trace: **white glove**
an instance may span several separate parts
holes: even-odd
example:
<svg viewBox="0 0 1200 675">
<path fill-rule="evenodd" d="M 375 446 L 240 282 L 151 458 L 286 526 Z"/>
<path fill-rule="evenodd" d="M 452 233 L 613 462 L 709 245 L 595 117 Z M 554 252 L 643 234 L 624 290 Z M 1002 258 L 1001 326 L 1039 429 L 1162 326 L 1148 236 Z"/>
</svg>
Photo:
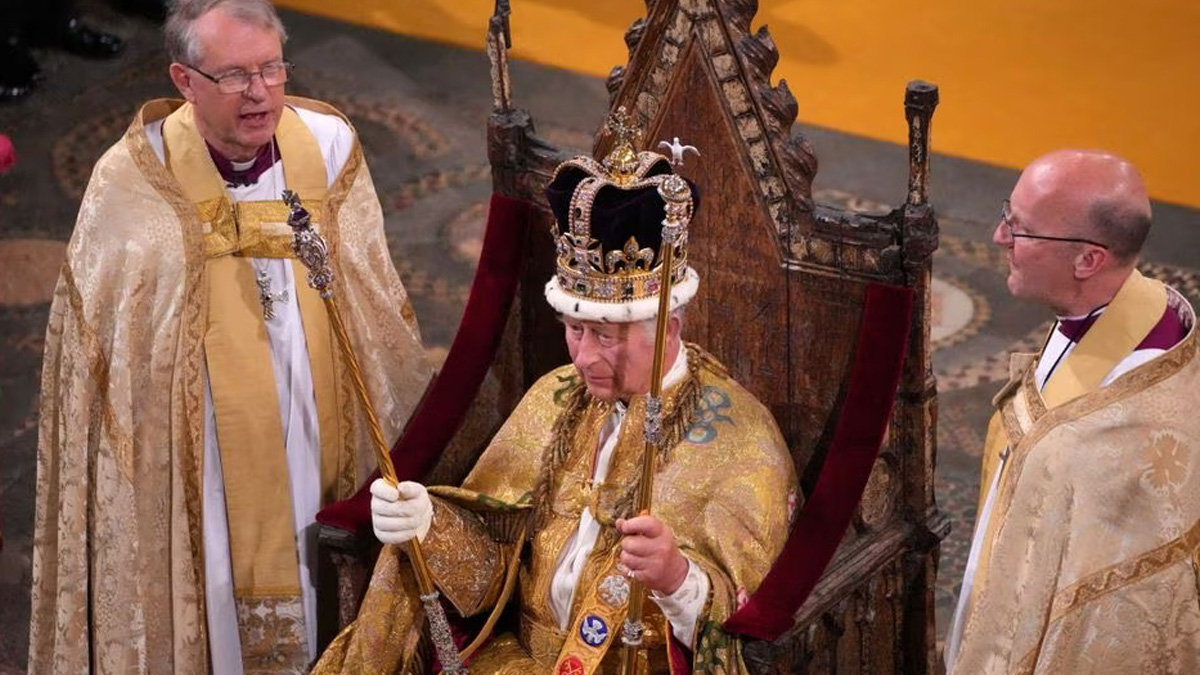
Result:
<svg viewBox="0 0 1200 675">
<path fill-rule="evenodd" d="M 402 544 L 416 537 L 420 542 L 424 539 L 431 525 L 433 513 L 431 500 L 425 487 L 415 482 L 405 481 L 394 487 L 388 484 L 383 478 L 374 480 L 369 489 L 372 495 L 371 510 L 373 529 L 376 537 L 384 544 Z"/>
</svg>

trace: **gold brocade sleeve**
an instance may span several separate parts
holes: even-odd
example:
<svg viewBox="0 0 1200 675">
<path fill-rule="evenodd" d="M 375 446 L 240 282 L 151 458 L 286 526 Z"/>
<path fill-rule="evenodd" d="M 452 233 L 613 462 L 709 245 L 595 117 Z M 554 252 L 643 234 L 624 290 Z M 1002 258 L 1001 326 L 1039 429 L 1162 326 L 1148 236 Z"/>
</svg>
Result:
<svg viewBox="0 0 1200 675">
<path fill-rule="evenodd" d="M 1194 393 L 1200 386 L 1200 361 L 1194 327 L 1184 342 L 1097 391 L 1050 409 L 1040 404 L 1040 393 L 1029 377 L 1004 408 L 1022 434 L 1013 444 L 1005 472 L 1011 475 L 997 490 L 991 518 L 997 523 L 984 550 L 990 574 L 976 580 L 953 673 L 993 675 L 1079 673 L 1111 674 L 1200 672 L 1200 580 L 1196 573 L 1196 551 L 1200 549 L 1200 419 L 1194 413 Z"/>
<path fill-rule="evenodd" d="M 490 607 L 499 595 L 503 581 L 505 560 L 501 547 L 493 538 L 480 518 L 475 514 L 435 497 L 433 501 L 434 506 L 433 525 L 422 544 L 422 549 L 437 587 L 461 616 L 471 616 Z"/>
<path fill-rule="evenodd" d="M 568 366 L 548 375 L 533 386 L 494 438 L 466 479 L 462 488 L 435 487 L 430 490 L 435 497 L 435 518 L 424 548 L 437 583 L 461 614 L 468 616 L 490 609 L 499 595 L 508 559 L 504 556 L 512 547 L 500 545 L 512 542 L 529 518 L 531 493 L 539 476 L 542 453 L 560 409 L 558 392 L 575 383 L 573 367 Z"/>
<path fill-rule="evenodd" d="M 542 469 L 543 450 L 550 441 L 555 423 L 562 411 L 567 392 L 579 381 L 574 366 L 568 365 L 555 370 L 538 380 L 525 395 L 517 407 L 494 437 L 463 483 L 463 488 L 483 495 L 499 504 L 527 505 Z"/>
<path fill-rule="evenodd" d="M 507 467 L 516 468 L 517 478 L 537 476 L 517 464 L 502 461 L 507 452 L 492 448 L 526 449 L 520 456 L 537 456 L 536 448 L 525 445 L 547 436 L 555 411 L 542 408 L 545 401 L 553 401 L 553 393 L 535 385 L 498 433 L 465 483 L 473 489 L 434 486 L 430 488 L 435 507 L 434 521 L 422 547 L 439 589 L 463 616 L 489 609 L 500 588 L 494 581 L 503 571 L 507 559 L 497 543 L 511 539 L 513 528 L 503 515 L 527 512 L 522 503 L 532 486 L 505 482 Z M 356 619 L 340 633 L 323 654 L 312 671 L 314 675 L 421 672 L 418 647 L 424 627 L 424 616 L 410 563 L 395 547 L 384 547 Z M 468 550 L 471 563 L 480 569 L 469 569 L 460 555 Z M 543 430 L 533 425 L 545 416 L 549 420 Z M 515 493 L 516 497 L 506 503 L 505 498 Z M 479 515 L 490 510 L 498 515 Z"/>
</svg>

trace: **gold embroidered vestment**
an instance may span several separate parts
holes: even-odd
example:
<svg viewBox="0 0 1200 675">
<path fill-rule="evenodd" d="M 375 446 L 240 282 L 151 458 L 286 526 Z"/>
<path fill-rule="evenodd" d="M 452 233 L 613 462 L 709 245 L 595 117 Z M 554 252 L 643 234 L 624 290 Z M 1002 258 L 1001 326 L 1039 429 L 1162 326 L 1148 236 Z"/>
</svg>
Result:
<svg viewBox="0 0 1200 675">
<path fill-rule="evenodd" d="M 613 521 L 628 514 L 644 448 L 645 396 L 630 401 L 605 484 L 591 485 L 592 459 L 612 404 L 590 398 L 570 364 L 544 376 L 530 390 L 487 448 L 461 488 L 430 488 L 435 503 L 434 524 L 422 545 L 440 591 L 458 614 L 469 617 L 483 615 L 496 603 L 520 524 L 531 521 L 533 530 L 521 551 L 514 623 L 484 646 L 471 665 L 472 674 L 554 672 L 555 664 L 576 658 L 587 672 L 613 673 L 621 651 L 619 634 L 625 608 L 614 563 L 620 540 Z M 689 345 L 689 376 L 664 393 L 664 428 L 676 441 L 660 461 L 651 511 L 672 529 L 682 552 L 708 575 L 712 588 L 692 643 L 694 672 L 743 673 L 740 641 L 720 630 L 721 623 L 735 610 L 739 597 L 755 590 L 787 539 L 789 518 L 788 502 L 795 489 L 794 467 L 770 412 L 724 373 L 712 357 Z M 425 672 L 420 643 L 423 619 L 406 559 L 393 547 L 384 548 L 357 620 L 337 637 L 314 673 Z M 557 561 L 586 506 L 604 526 L 576 588 L 566 631 L 560 631 L 548 599 Z M 651 672 L 668 673 L 664 642 L 668 624 L 652 602 L 648 602 Z M 569 428 L 560 456 L 555 458 L 556 432 Z M 545 499 L 537 496 L 545 478 Z"/>
<path fill-rule="evenodd" d="M 207 331 L 212 287 L 208 284 L 218 210 L 199 209 L 151 147 L 144 128 L 180 107 L 182 102 L 155 101 L 145 105 L 122 138 L 97 163 L 83 200 L 51 307 L 42 383 L 33 573 L 30 665 L 35 672 L 158 673 L 209 673 L 206 626 L 202 502 Z M 381 210 L 357 142 L 344 167 L 325 193 L 320 226 L 330 246 L 340 306 L 357 310 L 346 317 L 347 331 L 366 369 L 366 383 L 387 436 L 398 434 L 430 376 L 405 290 L 392 266 L 384 237 Z M 332 356 L 327 378 L 314 369 L 316 398 L 339 403 L 327 408 L 337 420 L 339 456 L 322 469 L 322 501 L 349 496 L 374 466 L 367 429 L 341 362 Z M 337 116 L 337 111 L 317 102 L 289 98 L 288 104 Z M 262 404 L 262 415 L 277 417 L 276 406 Z"/>
<path fill-rule="evenodd" d="M 1200 370 L 1194 312 L 1177 292 L 1167 288 L 1169 308 L 1178 312 L 1190 332 L 1176 347 L 1107 384 L 1054 405 L 1034 381 L 1036 354 L 1013 355 L 1012 379 L 996 399 L 999 412 L 993 425 L 1002 425 L 1011 453 L 998 485 L 981 566 L 975 582 L 954 672 L 987 675 L 1081 673 L 1103 674 L 1200 672 L 1200 445 L 1200 418 L 1195 412 Z M 1162 313 L 1162 304 L 1148 312 L 1151 326 Z"/>
</svg>

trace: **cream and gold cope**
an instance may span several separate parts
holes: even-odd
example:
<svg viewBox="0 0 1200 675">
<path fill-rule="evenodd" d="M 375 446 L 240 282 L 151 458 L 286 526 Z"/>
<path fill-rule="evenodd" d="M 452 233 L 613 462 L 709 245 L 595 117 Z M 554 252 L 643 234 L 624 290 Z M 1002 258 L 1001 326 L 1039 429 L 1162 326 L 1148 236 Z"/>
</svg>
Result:
<svg viewBox="0 0 1200 675">
<path fill-rule="evenodd" d="M 54 296 L 46 344 L 39 443 L 30 662 L 35 671 L 110 673 L 208 673 L 201 504 L 206 375 L 212 378 L 216 406 L 278 428 L 277 404 L 253 271 L 247 257 L 291 257 L 283 202 L 230 203 L 190 117 L 190 107 L 178 101 L 154 101 L 142 108 L 123 137 L 96 163 Z M 365 368 L 366 384 L 387 437 L 394 437 L 409 416 L 430 375 L 406 293 L 389 259 L 378 199 L 357 142 L 339 176 L 328 186 L 307 129 L 288 109 L 277 134 L 288 184 L 296 183 L 330 249 L 337 291 L 351 340 Z M 230 450 L 252 448 L 266 460 L 225 467 L 226 490 L 252 496 L 229 507 L 233 563 L 244 658 L 258 672 L 288 671 L 306 665 L 294 547 L 287 492 L 265 488 L 287 483 L 278 429 L 266 439 L 230 434 L 221 436 L 222 457 L 236 463 Z M 304 269 L 296 268 L 296 289 L 305 326 L 321 428 L 322 501 L 349 496 L 375 466 L 367 430 L 318 297 L 303 284 Z M 160 162 L 146 138 L 145 125 L 170 116 L 164 131 L 168 167 Z M 317 102 L 289 97 L 288 104 L 334 115 L 337 111 Z M 273 546 L 257 547 L 255 531 L 280 534 Z"/>
<path fill-rule="evenodd" d="M 1114 301 L 1076 349 L 1085 360 L 1060 366 L 1042 392 L 1034 380 L 1037 354 L 1014 354 L 1010 381 L 996 398 L 998 412 L 989 435 L 983 485 L 988 485 L 999 453 L 1007 445 L 1012 453 L 1001 476 L 955 666 L 954 675 L 1200 673 L 1200 416 L 1196 412 L 1200 373 L 1194 312 L 1176 291 L 1135 273 Z M 1152 327 L 1165 309 L 1178 312 L 1189 331 L 1182 343 L 1099 389 L 1100 380 L 1142 337 L 1125 335 L 1133 325 Z M 1059 371 L 1067 367 L 1074 384 L 1054 385 Z M 1104 359 L 1102 343 L 1111 343 L 1116 357 Z"/>
<path fill-rule="evenodd" d="M 506 567 L 520 546 L 516 624 L 494 638 L 470 665 L 472 674 L 549 672 L 570 655 L 578 657 L 587 672 L 615 672 L 623 604 L 614 602 L 605 581 L 618 574 L 614 565 L 620 537 L 612 525 L 617 517 L 629 515 L 645 445 L 642 432 L 646 397 L 631 398 L 606 483 L 590 484 L 599 434 L 614 405 L 589 397 L 574 367 L 567 365 L 544 376 L 529 391 L 481 457 L 461 488 L 431 488 L 435 504 L 434 526 L 422 544 L 439 589 L 460 616 L 477 617 L 487 613 L 501 595 Z M 683 553 L 705 570 L 712 588 L 692 645 L 694 672 L 744 673 L 740 640 L 721 631 L 720 624 L 737 608 L 737 598 L 755 590 L 787 539 L 790 497 L 796 496 L 793 463 L 770 412 L 697 346 L 687 345 L 689 372 L 682 383 L 664 391 L 664 429 L 668 438 L 654 483 L 653 513 L 671 527 Z M 421 673 L 428 667 L 421 638 L 422 616 L 408 562 L 393 546 L 383 550 L 357 620 L 340 634 L 317 665 L 315 673 Z M 548 602 L 555 566 L 585 507 L 592 509 L 604 527 L 575 591 L 566 633 L 560 631 Z M 664 637 L 669 627 L 651 602 L 650 672 L 667 673 Z M 600 649 L 583 646 L 576 629 L 583 616 L 607 615 L 611 633 Z M 531 534 L 523 540 L 519 533 L 527 526 Z"/>
</svg>

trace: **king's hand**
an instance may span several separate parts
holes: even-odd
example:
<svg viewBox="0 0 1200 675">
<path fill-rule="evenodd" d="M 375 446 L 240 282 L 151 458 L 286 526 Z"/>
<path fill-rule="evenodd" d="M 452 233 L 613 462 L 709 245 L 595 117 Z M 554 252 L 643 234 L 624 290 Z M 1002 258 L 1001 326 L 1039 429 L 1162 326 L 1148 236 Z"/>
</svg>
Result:
<svg viewBox="0 0 1200 675">
<path fill-rule="evenodd" d="M 415 537 L 422 542 L 432 523 L 432 504 L 425 487 L 415 482 L 405 481 L 394 487 L 381 478 L 372 482 L 370 489 L 372 495 L 371 504 L 372 525 L 376 536 L 383 544 L 404 544 Z"/>
<path fill-rule="evenodd" d="M 632 518 L 617 520 L 616 527 L 622 534 L 620 561 L 630 572 L 632 576 L 650 590 L 665 595 L 671 595 L 683 584 L 688 572 L 688 561 L 681 553 L 669 526 L 652 515 L 643 515 Z"/>
</svg>

